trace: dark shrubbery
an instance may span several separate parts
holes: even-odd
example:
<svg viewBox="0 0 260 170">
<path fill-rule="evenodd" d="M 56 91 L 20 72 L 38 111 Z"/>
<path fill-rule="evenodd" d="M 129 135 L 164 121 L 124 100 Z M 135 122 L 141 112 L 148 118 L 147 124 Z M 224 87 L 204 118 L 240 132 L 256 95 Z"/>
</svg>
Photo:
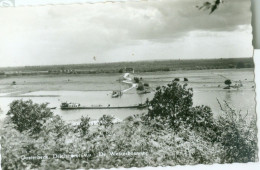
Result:
<svg viewBox="0 0 260 170">
<path fill-rule="evenodd" d="M 139 82 L 138 85 L 137 90 L 141 90 L 140 91 L 144 90 L 144 86 L 143 83 Z"/>
<path fill-rule="evenodd" d="M 181 80 L 179 78 L 175 78 L 174 81 L 178 81 L 177 82 Z"/>
<path fill-rule="evenodd" d="M 90 125 L 90 119 L 82 117 L 79 125 L 75 126 L 67 123 L 62 120 L 60 116 L 55 116 L 51 113 L 46 104 L 39 105 L 28 101 L 19 100 L 12 102 L 8 115 L 1 130 L 2 140 L 1 139 L 2 153 L 2 170 L 13 169 L 80 169 L 122 167 L 165 166 L 196 164 L 229 163 L 238 162 L 253 162 L 258 160 L 257 155 L 257 134 L 256 119 L 243 116 L 232 109 L 226 104 L 222 108 L 224 114 L 217 118 L 213 118 L 213 114 L 210 108 L 206 106 L 193 106 L 192 98 L 193 94 L 192 90 L 185 85 L 181 85 L 176 82 L 172 82 L 166 86 L 156 88 L 156 92 L 154 98 L 150 101 L 145 102 L 149 105 L 148 114 L 137 115 L 131 116 L 119 123 L 113 123 L 113 116 L 105 115 L 100 118 L 97 125 Z M 117 153 L 122 152 L 145 152 L 146 156 L 110 156 L 111 152 Z M 51 157 L 52 154 L 62 155 L 88 154 L 88 157 L 80 157 L 57 159 Z M 28 157 L 36 155 L 49 155 L 50 159 L 31 159 L 27 160 L 21 159 L 23 156 Z M 98 156 L 100 152 L 107 153 L 103 157 Z"/>
<path fill-rule="evenodd" d="M 11 121 L 16 125 L 16 129 L 21 132 L 25 130 L 29 130 L 33 133 L 39 133 L 42 124 L 41 121 L 46 121 L 44 120 L 52 116 L 53 114 L 49 108 L 47 108 L 47 104 L 35 104 L 30 100 L 26 101 L 20 100 L 14 100 L 10 105 L 10 109 L 7 114 L 11 117 Z"/>
<path fill-rule="evenodd" d="M 224 81 L 225 84 L 229 86 L 232 84 L 232 81 L 228 79 Z"/>
<path fill-rule="evenodd" d="M 135 83 L 139 83 L 140 81 L 141 80 L 137 77 L 134 77 L 134 81 Z"/>
</svg>

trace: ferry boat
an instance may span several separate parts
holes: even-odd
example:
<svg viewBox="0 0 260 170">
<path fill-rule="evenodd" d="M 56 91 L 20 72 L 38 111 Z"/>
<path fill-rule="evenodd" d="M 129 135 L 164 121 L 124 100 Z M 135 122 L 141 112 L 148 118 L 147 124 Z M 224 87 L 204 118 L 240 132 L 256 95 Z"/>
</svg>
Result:
<svg viewBox="0 0 260 170">
<path fill-rule="evenodd" d="M 64 102 L 63 104 L 62 102 L 60 108 L 63 110 L 68 110 L 85 109 L 143 109 L 147 108 L 147 105 L 145 104 L 141 104 L 130 106 L 109 106 L 111 105 L 105 106 L 99 105 L 95 106 L 91 105 L 93 106 L 82 106 L 79 104 Z"/>
</svg>

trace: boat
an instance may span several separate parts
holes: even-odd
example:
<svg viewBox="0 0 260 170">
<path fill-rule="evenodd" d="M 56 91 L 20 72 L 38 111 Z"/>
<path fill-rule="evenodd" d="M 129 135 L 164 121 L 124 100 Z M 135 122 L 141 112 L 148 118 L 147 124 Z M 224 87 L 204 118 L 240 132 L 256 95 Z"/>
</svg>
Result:
<svg viewBox="0 0 260 170">
<path fill-rule="evenodd" d="M 63 110 L 68 110 L 85 109 L 143 109 L 147 108 L 147 105 L 145 104 L 141 104 L 130 106 L 109 106 L 111 105 L 106 106 L 98 105 L 86 106 L 82 106 L 79 104 L 64 102 L 65 103 L 61 103 L 60 109 Z"/>
<path fill-rule="evenodd" d="M 120 91 L 113 91 L 112 94 L 113 95 L 110 97 L 115 98 L 122 96 L 122 92 Z"/>
</svg>

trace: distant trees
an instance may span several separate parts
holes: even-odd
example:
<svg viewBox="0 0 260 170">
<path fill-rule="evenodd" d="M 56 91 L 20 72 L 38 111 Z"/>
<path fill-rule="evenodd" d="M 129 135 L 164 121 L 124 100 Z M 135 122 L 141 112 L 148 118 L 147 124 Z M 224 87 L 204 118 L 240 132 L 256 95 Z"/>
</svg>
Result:
<svg viewBox="0 0 260 170">
<path fill-rule="evenodd" d="M 122 67 L 120 70 L 119 68 L 119 73 L 123 73 L 124 71 L 124 69 Z"/>
<path fill-rule="evenodd" d="M 245 64 L 242 62 L 238 62 L 236 68 L 245 68 Z"/>
</svg>

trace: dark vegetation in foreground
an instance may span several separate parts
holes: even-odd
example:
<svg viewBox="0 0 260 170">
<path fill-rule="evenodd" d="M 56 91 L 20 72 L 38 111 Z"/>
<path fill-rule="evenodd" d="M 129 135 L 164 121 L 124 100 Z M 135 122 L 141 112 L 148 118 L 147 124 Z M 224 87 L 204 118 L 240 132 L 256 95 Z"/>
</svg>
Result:
<svg viewBox="0 0 260 170">
<path fill-rule="evenodd" d="M 174 81 L 166 86 L 158 87 L 154 97 L 151 101 L 147 101 L 149 108 L 147 114 L 137 115 L 126 118 L 123 122 L 113 123 L 113 117 L 106 115 L 100 118 L 97 125 L 90 125 L 90 119 L 87 117 L 82 117 L 79 125 L 73 125 L 65 123 L 60 116 L 55 116 L 47 106 L 47 104 L 35 104 L 31 101 L 16 100 L 11 103 L 7 118 L 4 123 L 4 127 L 1 132 L 2 138 L 1 142 L 2 148 L 2 166 L 3 170 L 12 169 L 37 168 L 37 169 L 94 168 L 131 167 L 156 166 L 198 164 L 226 163 L 241 162 L 241 163 L 258 161 L 256 117 L 250 119 L 245 117 L 231 108 L 225 103 L 221 108 L 224 112 L 219 118 L 213 118 L 213 114 L 210 108 L 206 106 L 199 106 L 193 107 L 193 91 L 185 85 L 181 85 Z M 35 156 L 54 155 L 52 154 L 63 155 L 88 154 L 88 157 L 81 157 L 54 159 L 27 159 L 21 160 L 22 156 L 29 157 Z M 98 156 L 99 152 L 107 153 L 112 152 L 146 152 L 147 156 L 112 156 L 108 155 L 101 157 Z"/>
<path fill-rule="evenodd" d="M 123 73 L 126 68 L 132 68 L 136 72 L 148 72 L 165 71 L 188 70 L 194 70 L 217 69 L 222 69 L 245 68 L 253 68 L 254 66 L 253 58 L 233 58 L 231 59 L 208 59 L 186 60 L 165 60 L 149 61 L 127 62 L 108 63 L 96 64 L 84 64 L 62 65 L 38 66 L 13 67 L 0 68 L 0 76 L 7 75 L 24 75 L 45 74 L 84 74 L 107 73 Z"/>
</svg>

